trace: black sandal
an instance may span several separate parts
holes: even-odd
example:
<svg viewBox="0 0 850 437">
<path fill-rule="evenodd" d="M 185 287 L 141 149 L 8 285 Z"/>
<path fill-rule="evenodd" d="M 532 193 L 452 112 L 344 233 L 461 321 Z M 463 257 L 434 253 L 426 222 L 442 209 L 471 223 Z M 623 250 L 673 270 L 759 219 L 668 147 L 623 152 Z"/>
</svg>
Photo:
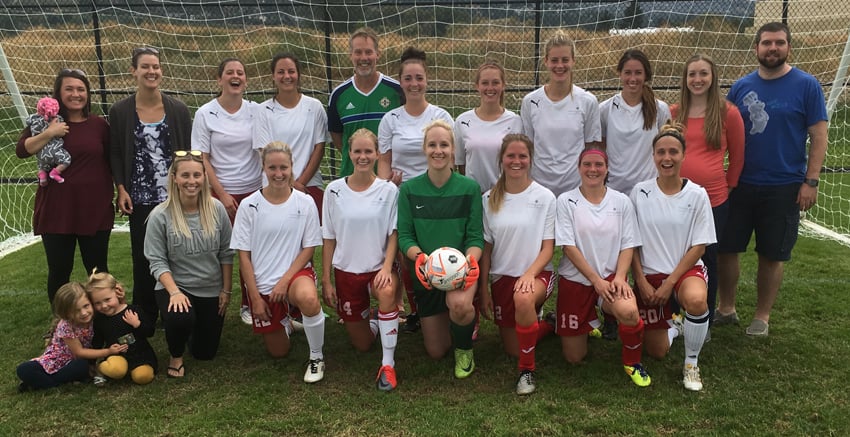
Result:
<svg viewBox="0 0 850 437">
<path fill-rule="evenodd" d="M 185 375 L 185 368 L 184 364 L 181 364 L 178 368 L 172 367 L 167 367 L 167 377 L 170 378 L 183 378 Z M 170 370 L 178 374 L 173 376 L 170 372 L 169 374 Z M 179 374 L 182 370 L 183 374 Z"/>
</svg>

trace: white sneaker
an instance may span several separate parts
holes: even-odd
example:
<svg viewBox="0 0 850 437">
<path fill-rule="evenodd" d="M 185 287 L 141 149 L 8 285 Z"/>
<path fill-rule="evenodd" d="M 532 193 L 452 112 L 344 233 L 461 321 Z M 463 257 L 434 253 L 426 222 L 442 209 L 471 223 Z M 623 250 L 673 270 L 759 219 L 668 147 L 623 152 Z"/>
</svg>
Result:
<svg viewBox="0 0 850 437">
<path fill-rule="evenodd" d="M 532 393 L 536 390 L 536 386 L 535 381 L 534 372 L 529 370 L 523 370 L 520 375 L 516 387 L 516 393 L 519 395 L 527 395 Z"/>
<path fill-rule="evenodd" d="M 292 332 L 303 332 L 304 328 L 303 323 L 295 319 L 291 318 L 290 319 L 290 324 Z"/>
<path fill-rule="evenodd" d="M 252 325 L 253 323 L 251 311 L 249 306 L 242 306 L 240 310 L 240 315 L 242 322 L 248 325 Z"/>
<path fill-rule="evenodd" d="M 698 391 L 702 390 L 703 386 L 701 381 L 699 367 L 688 364 L 684 366 L 683 373 L 683 381 L 684 387 L 688 390 L 694 391 Z"/>
<path fill-rule="evenodd" d="M 315 383 L 322 380 L 324 375 L 325 364 L 322 358 L 318 358 L 309 360 L 306 371 L 304 377 L 304 381 L 307 383 Z"/>
</svg>

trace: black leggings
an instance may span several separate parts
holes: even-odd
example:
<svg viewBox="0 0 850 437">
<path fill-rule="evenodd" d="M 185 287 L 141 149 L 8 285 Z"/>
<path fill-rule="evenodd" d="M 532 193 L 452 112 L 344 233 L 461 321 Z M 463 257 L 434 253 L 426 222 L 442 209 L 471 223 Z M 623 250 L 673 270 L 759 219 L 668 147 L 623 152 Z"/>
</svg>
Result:
<svg viewBox="0 0 850 437">
<path fill-rule="evenodd" d="M 212 360 L 217 353 L 224 323 L 224 317 L 218 314 L 218 297 L 212 298 L 196 297 L 184 291 L 191 304 L 188 312 L 167 311 L 170 297 L 167 291 L 163 289 L 155 292 L 156 299 L 161 313 L 169 352 L 172 357 L 182 357 L 188 343 L 191 355 L 197 360 Z"/>
<path fill-rule="evenodd" d="M 82 359 L 73 359 L 67 364 L 52 374 L 48 374 L 39 362 L 31 360 L 20 364 L 17 368 L 17 375 L 27 389 L 45 389 L 76 381 L 86 381 L 90 378 L 89 373 L 89 365 L 88 360 Z"/>
<path fill-rule="evenodd" d="M 158 307 L 154 292 L 156 280 L 151 274 L 148 260 L 144 254 L 144 244 L 146 232 L 146 220 L 150 213 L 156 205 L 134 205 L 133 213 L 129 217 L 131 248 L 133 267 L 133 296 L 132 303 L 137 306 L 147 314 L 152 323 L 156 323 L 158 315 Z"/>
<path fill-rule="evenodd" d="M 111 230 L 103 230 L 91 236 L 71 234 L 45 234 L 41 236 L 46 257 L 48 270 L 47 287 L 48 298 L 51 303 L 58 289 L 63 285 L 69 282 L 74 267 L 76 247 L 79 243 L 80 255 L 88 276 L 94 268 L 103 272 L 108 272 L 108 249 Z"/>
</svg>

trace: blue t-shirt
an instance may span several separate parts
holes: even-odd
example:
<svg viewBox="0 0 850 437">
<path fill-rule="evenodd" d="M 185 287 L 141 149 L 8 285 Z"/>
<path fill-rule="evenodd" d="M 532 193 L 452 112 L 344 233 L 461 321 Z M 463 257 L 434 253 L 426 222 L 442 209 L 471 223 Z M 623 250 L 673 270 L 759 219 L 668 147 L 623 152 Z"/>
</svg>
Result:
<svg viewBox="0 0 850 437">
<path fill-rule="evenodd" d="M 740 182 L 756 185 L 781 185 L 802 182 L 806 175 L 808 127 L 827 119 L 824 95 L 820 85 L 815 77 L 796 68 L 792 68 L 788 73 L 778 79 L 764 80 L 755 71 L 743 77 L 734 84 L 726 98 L 739 108 L 745 126 L 745 160 Z"/>
</svg>

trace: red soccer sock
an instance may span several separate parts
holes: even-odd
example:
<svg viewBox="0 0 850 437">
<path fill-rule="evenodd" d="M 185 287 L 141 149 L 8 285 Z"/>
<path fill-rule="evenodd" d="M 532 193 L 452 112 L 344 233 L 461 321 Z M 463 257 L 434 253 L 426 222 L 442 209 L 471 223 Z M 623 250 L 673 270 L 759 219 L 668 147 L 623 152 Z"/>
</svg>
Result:
<svg viewBox="0 0 850 437">
<path fill-rule="evenodd" d="M 542 339 L 554 333 L 555 329 L 554 325 L 545 321 L 539 321 L 538 324 L 537 337 L 536 341 L 539 343 Z"/>
<path fill-rule="evenodd" d="M 642 319 L 638 317 L 638 324 L 634 326 L 626 326 L 621 322 L 618 329 L 620 338 L 622 342 L 622 360 L 624 365 L 629 365 L 641 362 L 642 356 L 642 344 L 644 329 L 644 323 Z"/>
<path fill-rule="evenodd" d="M 517 336 L 519 348 L 519 359 L 518 366 L 520 370 L 535 370 L 535 350 L 538 337 L 539 324 L 536 320 L 531 326 L 524 326 L 516 325 L 515 328 Z"/>
</svg>

